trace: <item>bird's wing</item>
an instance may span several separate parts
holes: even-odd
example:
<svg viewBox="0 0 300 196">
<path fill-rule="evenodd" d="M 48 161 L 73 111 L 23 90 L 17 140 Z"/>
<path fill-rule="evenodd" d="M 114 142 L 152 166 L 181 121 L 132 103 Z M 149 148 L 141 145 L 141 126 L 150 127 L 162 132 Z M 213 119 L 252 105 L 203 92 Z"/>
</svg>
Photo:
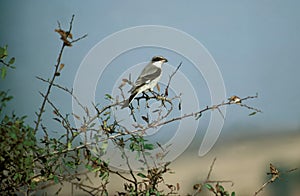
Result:
<svg viewBox="0 0 300 196">
<path fill-rule="evenodd" d="M 143 70 L 138 78 L 135 83 L 136 88 L 140 87 L 140 86 L 150 82 L 151 81 L 155 79 L 160 76 L 162 71 L 161 70 L 161 69 L 155 66 L 146 66 Z"/>
</svg>

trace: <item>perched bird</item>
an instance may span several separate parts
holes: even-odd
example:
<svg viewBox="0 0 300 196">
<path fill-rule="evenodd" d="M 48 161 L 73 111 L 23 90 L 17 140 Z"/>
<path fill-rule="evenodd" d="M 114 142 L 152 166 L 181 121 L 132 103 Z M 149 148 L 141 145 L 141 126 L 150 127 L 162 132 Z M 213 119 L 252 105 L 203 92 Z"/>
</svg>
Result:
<svg viewBox="0 0 300 196">
<path fill-rule="evenodd" d="M 132 101 L 138 94 L 146 91 L 149 90 L 153 91 L 153 89 L 157 84 L 162 75 L 162 71 L 161 67 L 163 63 L 168 62 L 169 61 L 165 58 L 161 56 L 154 56 L 149 64 L 146 65 L 137 79 L 133 88 L 128 92 L 132 92 L 131 93 L 130 97 L 126 100 L 124 102 L 123 106 L 121 107 L 122 109 L 129 106 L 129 105 Z"/>
</svg>

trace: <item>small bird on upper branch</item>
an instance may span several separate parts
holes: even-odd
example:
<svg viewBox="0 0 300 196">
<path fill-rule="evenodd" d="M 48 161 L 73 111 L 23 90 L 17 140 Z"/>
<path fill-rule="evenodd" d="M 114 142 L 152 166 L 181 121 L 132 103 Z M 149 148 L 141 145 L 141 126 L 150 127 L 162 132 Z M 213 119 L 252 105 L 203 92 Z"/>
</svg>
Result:
<svg viewBox="0 0 300 196">
<path fill-rule="evenodd" d="M 162 70 L 161 66 L 168 61 L 167 59 L 161 56 L 154 56 L 149 64 L 146 65 L 137 79 L 134 86 L 132 88 L 129 92 L 131 92 L 131 93 L 130 97 L 126 100 L 124 102 L 123 106 L 121 107 L 122 109 L 129 106 L 129 105 L 136 96 L 140 93 L 148 91 L 148 90 L 153 91 L 154 88 L 157 84 L 160 79 L 162 74 Z"/>
</svg>

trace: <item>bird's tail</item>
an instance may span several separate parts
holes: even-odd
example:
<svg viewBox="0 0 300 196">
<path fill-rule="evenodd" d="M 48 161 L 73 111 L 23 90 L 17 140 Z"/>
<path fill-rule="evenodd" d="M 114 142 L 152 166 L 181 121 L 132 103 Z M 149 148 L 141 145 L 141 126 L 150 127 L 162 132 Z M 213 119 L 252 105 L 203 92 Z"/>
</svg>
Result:
<svg viewBox="0 0 300 196">
<path fill-rule="evenodd" d="M 124 102 L 123 106 L 120 108 L 122 109 L 129 106 L 129 105 L 137 95 L 138 93 L 139 92 L 135 92 L 133 93 L 132 93 L 130 97 L 126 100 Z"/>
</svg>

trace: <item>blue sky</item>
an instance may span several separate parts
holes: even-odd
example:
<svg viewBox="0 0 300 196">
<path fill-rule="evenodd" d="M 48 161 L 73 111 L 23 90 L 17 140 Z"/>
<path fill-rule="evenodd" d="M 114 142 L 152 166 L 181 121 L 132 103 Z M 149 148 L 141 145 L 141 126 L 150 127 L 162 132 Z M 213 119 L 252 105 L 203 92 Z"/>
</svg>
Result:
<svg viewBox="0 0 300 196">
<path fill-rule="evenodd" d="M 1 27 L 0 38 L 0 45 L 9 44 L 9 54 L 16 57 L 16 71 L 10 71 L 6 81 L 0 81 L 1 89 L 10 89 L 15 98 L 10 106 L 19 114 L 27 114 L 30 122 L 34 120 L 34 113 L 41 104 L 41 98 L 37 92 L 45 90 L 45 84 L 36 80 L 35 76 L 50 77 L 55 63 L 60 45 L 59 37 L 54 31 L 57 26 L 57 21 L 60 21 L 63 27 L 67 27 L 73 13 L 75 17 L 73 32 L 75 37 L 88 33 L 88 37 L 65 52 L 63 61 L 66 65 L 58 82 L 65 86 L 72 87 L 78 67 L 90 49 L 107 36 L 124 29 L 141 25 L 162 25 L 178 29 L 187 33 L 195 38 L 204 45 L 218 65 L 224 80 L 227 95 L 236 94 L 240 96 L 254 95 L 258 91 L 259 98 L 248 103 L 263 110 L 262 114 L 249 117 L 249 112 L 237 107 L 228 107 L 224 129 L 230 129 L 235 126 L 273 129 L 286 128 L 294 129 L 299 128 L 300 113 L 298 97 L 300 97 L 299 87 L 300 83 L 299 75 L 300 71 L 299 61 L 300 41 L 300 15 L 299 10 L 300 2 L 295 0 L 282 1 L 276 0 L 234 1 L 151 1 L 87 1 L 83 4 L 79 1 L 61 1 L 55 0 L 48 3 L 41 1 L 22 1 L 12 0 L 2 2 L 0 9 L 1 14 L 0 23 Z M 129 52 L 123 55 L 123 64 L 129 67 L 134 63 L 146 61 L 153 56 L 149 51 L 143 52 Z M 203 87 L 203 104 L 209 104 L 210 98 L 201 75 L 194 74 L 188 65 L 181 70 L 192 78 L 191 80 Z M 66 113 L 71 111 L 71 98 L 55 90 L 51 96 Z M 162 50 L 170 57 L 174 64 L 185 58 Z M 139 58 L 134 62 L 132 58 Z M 114 71 L 112 66 L 110 71 Z M 119 62 L 117 58 L 115 62 Z"/>
</svg>

